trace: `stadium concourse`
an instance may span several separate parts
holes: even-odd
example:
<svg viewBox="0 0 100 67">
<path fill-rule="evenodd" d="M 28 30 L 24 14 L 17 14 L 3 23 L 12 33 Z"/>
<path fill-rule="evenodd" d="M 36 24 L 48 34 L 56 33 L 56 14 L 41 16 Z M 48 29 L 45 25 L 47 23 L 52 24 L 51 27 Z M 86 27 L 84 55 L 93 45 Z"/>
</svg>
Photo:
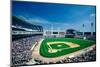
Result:
<svg viewBox="0 0 100 67">
<path fill-rule="evenodd" d="M 58 33 L 57 31 L 52 33 L 52 37 L 51 35 L 50 32 L 51 34 L 50 30 L 48 34 L 48 31 L 46 36 L 46 33 L 44 36 L 44 31 L 42 26 L 38 25 L 31 24 L 25 21 L 18 17 L 14 16 L 12 18 L 12 40 L 11 49 L 12 53 L 11 51 L 12 66 L 19 65 L 31 65 L 44 64 L 48 64 L 63 63 L 82 62 L 91 61 L 95 61 L 96 59 L 96 48 L 95 43 L 93 43 L 94 45 L 88 48 L 86 48 L 73 54 L 74 53 L 68 54 L 64 54 L 63 56 L 55 57 L 54 58 L 52 57 L 50 58 L 49 56 L 48 58 L 44 56 L 40 53 L 41 49 L 44 51 L 45 49 L 43 48 L 41 48 L 41 44 L 43 43 L 43 39 L 45 40 L 47 38 L 51 38 L 56 39 L 54 38 L 59 38 L 59 34 L 60 36 L 60 38 L 73 38 L 82 39 L 83 35 L 81 34 L 78 35 L 80 36 L 76 36 L 76 34 L 68 32 L 69 31 L 65 32 L 60 32 Z M 91 37 L 90 35 L 84 35 L 86 36 L 88 40 L 94 40 L 95 42 L 95 33 L 94 36 Z M 65 45 L 69 43 L 66 43 L 64 42 Z M 47 44 L 51 44 L 53 43 L 49 43 Z M 65 47 L 69 46 L 71 45 L 68 45 Z M 77 47 L 80 45 L 76 45 Z M 46 52 L 42 52 L 44 53 Z"/>
</svg>

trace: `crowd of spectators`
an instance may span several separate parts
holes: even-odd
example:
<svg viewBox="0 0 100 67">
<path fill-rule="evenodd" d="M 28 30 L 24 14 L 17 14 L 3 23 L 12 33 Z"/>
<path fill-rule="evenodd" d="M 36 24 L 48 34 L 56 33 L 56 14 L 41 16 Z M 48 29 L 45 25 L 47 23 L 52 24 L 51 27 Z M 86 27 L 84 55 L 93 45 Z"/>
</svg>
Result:
<svg viewBox="0 0 100 67">
<path fill-rule="evenodd" d="M 32 36 L 34 37 L 29 37 L 20 39 L 13 41 L 11 47 L 12 51 L 11 55 L 12 53 L 11 57 L 12 55 L 11 60 L 12 58 L 12 65 L 24 65 L 25 64 L 32 59 L 32 51 L 30 50 L 35 42 L 36 40 L 37 42 L 37 38 L 38 39 L 42 36 Z"/>
</svg>

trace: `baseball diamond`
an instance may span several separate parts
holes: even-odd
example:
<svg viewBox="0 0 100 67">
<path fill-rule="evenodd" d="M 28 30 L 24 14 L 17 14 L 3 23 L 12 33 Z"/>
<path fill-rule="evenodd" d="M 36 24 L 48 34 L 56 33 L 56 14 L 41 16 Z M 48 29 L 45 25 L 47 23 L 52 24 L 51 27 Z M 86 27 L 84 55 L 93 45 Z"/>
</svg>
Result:
<svg viewBox="0 0 100 67">
<path fill-rule="evenodd" d="M 39 51 L 41 56 L 50 58 L 63 56 L 64 55 L 72 53 L 83 49 L 91 46 L 95 44 L 95 41 L 83 40 L 83 39 L 69 38 L 47 38 L 43 40 L 40 46 L 40 50 Z"/>
</svg>

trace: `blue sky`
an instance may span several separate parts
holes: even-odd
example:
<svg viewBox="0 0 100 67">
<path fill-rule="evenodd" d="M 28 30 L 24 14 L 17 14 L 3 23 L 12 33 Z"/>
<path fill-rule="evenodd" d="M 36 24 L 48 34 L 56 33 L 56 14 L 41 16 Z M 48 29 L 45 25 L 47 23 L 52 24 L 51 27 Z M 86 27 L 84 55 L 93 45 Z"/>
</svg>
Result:
<svg viewBox="0 0 100 67">
<path fill-rule="evenodd" d="M 65 31 L 65 30 L 70 28 L 75 29 L 79 31 L 91 31 L 91 27 L 90 25 L 92 21 L 94 24 L 94 29 L 93 29 L 95 32 L 95 6 L 85 6 L 79 5 L 63 4 L 48 4 L 44 3 L 28 2 L 23 2 L 13 1 L 12 6 L 12 15 L 20 17 L 22 19 L 23 19 L 28 22 L 33 24 L 37 24 L 38 26 L 38 24 L 43 26 L 45 30 L 49 30 L 51 29 L 51 25 L 52 26 L 54 30 L 58 30 L 57 29 Z M 85 30 L 83 29 L 82 24 L 85 24 Z"/>
</svg>

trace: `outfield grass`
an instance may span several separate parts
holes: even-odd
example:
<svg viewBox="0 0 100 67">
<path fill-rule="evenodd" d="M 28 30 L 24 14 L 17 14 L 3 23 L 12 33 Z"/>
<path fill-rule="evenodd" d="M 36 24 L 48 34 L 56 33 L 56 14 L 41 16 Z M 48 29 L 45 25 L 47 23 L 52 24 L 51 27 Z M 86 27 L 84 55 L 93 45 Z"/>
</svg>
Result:
<svg viewBox="0 0 100 67">
<path fill-rule="evenodd" d="M 52 57 L 57 57 L 71 53 L 75 52 L 76 51 L 80 50 L 93 45 L 94 43 L 95 45 L 95 41 L 84 40 L 80 39 L 70 38 L 46 38 L 46 40 L 45 38 L 41 44 L 40 49 L 40 54 L 45 57 L 51 58 Z M 71 42 L 77 44 L 79 44 L 81 46 L 79 47 L 67 49 L 65 49 L 61 51 L 59 51 L 55 53 L 49 53 L 48 51 L 48 47 L 47 43 L 50 42 L 58 42 L 56 41 L 67 42 Z M 64 44 L 59 43 L 61 44 L 59 45 L 64 45 L 60 47 L 56 47 L 58 46 L 54 44 L 55 45 L 51 45 L 51 47 L 57 49 L 68 48 L 70 47 Z"/>
</svg>

